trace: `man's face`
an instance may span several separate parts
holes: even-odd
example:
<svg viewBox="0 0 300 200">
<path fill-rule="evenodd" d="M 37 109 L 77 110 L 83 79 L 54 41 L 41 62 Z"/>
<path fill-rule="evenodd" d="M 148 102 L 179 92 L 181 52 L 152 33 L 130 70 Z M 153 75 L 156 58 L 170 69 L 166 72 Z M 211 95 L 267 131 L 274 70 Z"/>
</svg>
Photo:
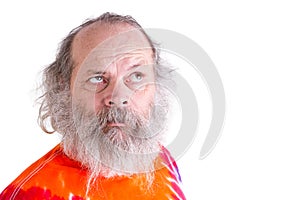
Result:
<svg viewBox="0 0 300 200">
<path fill-rule="evenodd" d="M 104 108 L 110 108 L 114 107 L 127 108 L 141 114 L 143 117 L 148 118 L 155 91 L 154 80 L 153 57 L 153 53 L 149 43 L 144 35 L 138 30 L 128 25 L 122 24 L 113 25 L 95 24 L 81 31 L 76 37 L 72 47 L 72 53 L 75 64 L 71 79 L 71 87 L 72 101 L 73 105 L 81 105 L 87 112 L 96 114 Z M 125 126 L 121 123 L 111 123 L 110 126 Z"/>
<path fill-rule="evenodd" d="M 156 92 L 152 49 L 146 37 L 138 30 L 128 25 L 121 24 L 109 25 L 96 23 L 85 28 L 77 34 L 72 45 L 72 57 L 75 64 L 72 74 L 70 87 L 71 91 L 71 99 L 69 91 L 63 91 L 58 95 L 57 102 L 53 103 L 55 110 L 53 118 L 56 119 L 57 126 L 63 134 L 64 152 L 73 159 L 78 160 L 90 169 L 92 174 L 107 173 L 117 173 L 124 172 L 128 174 L 154 170 L 154 162 L 160 150 L 160 144 L 168 110 L 165 99 L 165 95 Z"/>
</svg>

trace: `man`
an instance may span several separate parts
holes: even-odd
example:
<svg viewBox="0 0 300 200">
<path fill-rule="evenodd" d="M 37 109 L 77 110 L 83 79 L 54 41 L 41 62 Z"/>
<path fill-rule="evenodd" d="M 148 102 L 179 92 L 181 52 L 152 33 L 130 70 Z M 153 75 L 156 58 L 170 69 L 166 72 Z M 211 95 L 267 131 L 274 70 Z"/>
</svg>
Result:
<svg viewBox="0 0 300 200">
<path fill-rule="evenodd" d="M 56 60 L 44 70 L 44 78 L 43 82 L 44 94 L 41 98 L 42 102 L 39 115 L 40 125 L 45 132 L 50 133 L 56 131 L 62 134 L 62 142 L 27 169 L 2 192 L 1 199 L 185 199 L 180 187 L 180 176 L 175 162 L 168 152 L 160 143 L 164 130 L 168 108 L 166 94 L 161 86 L 167 81 L 169 70 L 160 64 L 159 54 L 154 44 L 137 22 L 131 16 L 122 16 L 110 13 L 106 13 L 97 18 L 90 20 L 71 31 L 61 44 Z M 49 131 L 49 123 L 52 129 Z"/>
</svg>

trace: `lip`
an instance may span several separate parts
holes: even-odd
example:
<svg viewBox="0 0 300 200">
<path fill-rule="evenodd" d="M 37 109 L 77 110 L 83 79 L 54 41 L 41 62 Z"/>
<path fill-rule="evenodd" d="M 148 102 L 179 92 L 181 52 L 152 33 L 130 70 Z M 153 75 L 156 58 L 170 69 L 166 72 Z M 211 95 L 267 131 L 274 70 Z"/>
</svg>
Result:
<svg viewBox="0 0 300 200">
<path fill-rule="evenodd" d="M 123 127 L 126 125 L 123 123 L 108 123 L 108 126 L 111 127 Z"/>
</svg>

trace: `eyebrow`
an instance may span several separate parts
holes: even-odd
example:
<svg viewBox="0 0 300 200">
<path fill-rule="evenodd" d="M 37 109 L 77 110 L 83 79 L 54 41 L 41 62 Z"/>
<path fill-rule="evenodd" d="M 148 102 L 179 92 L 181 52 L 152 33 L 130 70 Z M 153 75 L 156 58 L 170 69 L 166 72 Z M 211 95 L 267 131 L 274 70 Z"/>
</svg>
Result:
<svg viewBox="0 0 300 200">
<path fill-rule="evenodd" d="M 145 65 L 141 64 L 135 64 L 126 69 L 126 71 L 129 71 L 139 67 L 148 67 L 152 65 L 150 64 Z M 90 75 L 97 74 L 103 74 L 103 75 L 107 73 L 106 71 L 99 71 L 88 69 L 90 70 L 87 70 L 86 74 Z"/>
<path fill-rule="evenodd" d="M 89 71 L 88 69 L 86 73 L 89 75 L 98 74 L 106 74 L 106 72 L 104 71 L 97 71 L 89 69 Z"/>
<path fill-rule="evenodd" d="M 126 56 L 124 56 L 123 59 L 128 59 L 130 60 L 128 61 L 133 63 L 133 65 L 129 65 L 129 67 L 124 69 L 126 69 L 126 71 L 128 71 L 138 67 L 144 67 L 151 64 L 147 63 L 147 60 L 142 56 L 138 56 L 133 58 Z"/>
<path fill-rule="evenodd" d="M 135 68 L 145 66 L 140 64 L 139 64 L 136 64 L 132 65 L 128 68 L 126 69 L 127 71 L 131 70 Z"/>
</svg>

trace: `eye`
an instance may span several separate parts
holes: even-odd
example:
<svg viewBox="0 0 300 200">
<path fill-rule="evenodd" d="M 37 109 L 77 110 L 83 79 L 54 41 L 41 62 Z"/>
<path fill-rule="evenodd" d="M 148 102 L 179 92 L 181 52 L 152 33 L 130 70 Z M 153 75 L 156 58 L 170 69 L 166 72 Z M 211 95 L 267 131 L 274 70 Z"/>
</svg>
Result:
<svg viewBox="0 0 300 200">
<path fill-rule="evenodd" d="M 103 90 L 107 87 L 109 83 L 109 79 L 105 77 L 102 75 L 97 75 L 88 79 L 89 84 L 86 86 L 90 89 L 89 90 L 97 92 L 101 92 Z"/>
<path fill-rule="evenodd" d="M 107 82 L 103 76 L 99 75 L 94 77 L 93 77 L 89 79 L 89 83 L 90 82 L 94 84 L 104 83 Z"/>
<path fill-rule="evenodd" d="M 132 73 L 129 77 L 129 82 L 137 83 L 143 80 L 144 76 L 141 72 L 136 72 Z"/>
</svg>

